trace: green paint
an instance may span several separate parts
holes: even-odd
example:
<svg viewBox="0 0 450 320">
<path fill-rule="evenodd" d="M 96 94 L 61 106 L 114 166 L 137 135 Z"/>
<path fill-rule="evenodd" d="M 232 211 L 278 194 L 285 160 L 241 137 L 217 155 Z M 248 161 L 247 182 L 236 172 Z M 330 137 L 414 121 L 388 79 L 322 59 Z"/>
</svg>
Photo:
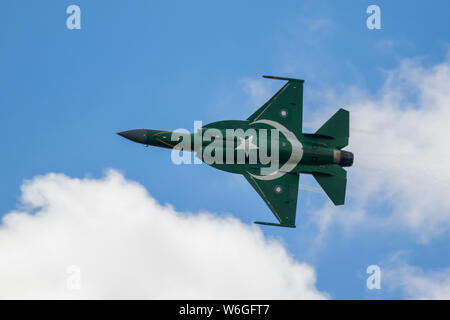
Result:
<svg viewBox="0 0 450 320">
<path fill-rule="evenodd" d="M 261 224 L 288 227 L 295 227 L 296 209 L 300 174 L 312 174 L 335 205 L 341 205 L 345 203 L 346 180 L 346 171 L 341 167 L 353 165 L 353 153 L 339 150 L 348 145 L 349 133 L 349 112 L 343 109 L 338 110 L 315 134 L 302 133 L 303 95 L 303 80 L 296 79 L 265 76 L 267 78 L 287 80 L 286 84 L 268 101 L 246 120 L 231 120 L 215 122 L 202 127 L 199 132 L 179 134 L 177 139 L 173 139 L 171 131 L 149 130 L 132 130 L 120 133 L 124 137 L 143 144 L 172 149 L 182 146 L 184 151 L 192 151 L 203 161 L 215 168 L 232 173 L 241 174 L 245 177 L 266 203 L 277 219 L 279 223 L 255 222 Z"/>
</svg>

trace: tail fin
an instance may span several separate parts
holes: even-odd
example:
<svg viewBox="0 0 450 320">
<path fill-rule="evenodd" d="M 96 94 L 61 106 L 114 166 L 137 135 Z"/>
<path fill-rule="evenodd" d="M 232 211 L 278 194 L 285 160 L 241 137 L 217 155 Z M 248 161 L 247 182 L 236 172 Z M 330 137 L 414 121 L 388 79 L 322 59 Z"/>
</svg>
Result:
<svg viewBox="0 0 450 320">
<path fill-rule="evenodd" d="M 325 136 L 333 140 L 327 141 L 327 144 L 338 149 L 341 149 L 348 145 L 349 133 L 349 112 L 343 109 L 340 109 L 314 134 L 318 135 Z"/>
<path fill-rule="evenodd" d="M 313 173 L 314 177 L 331 200 L 335 205 L 342 205 L 345 201 L 346 187 L 347 177 L 346 179 L 347 172 L 342 168 L 338 165 L 331 165 L 321 169 L 322 172 Z"/>
</svg>

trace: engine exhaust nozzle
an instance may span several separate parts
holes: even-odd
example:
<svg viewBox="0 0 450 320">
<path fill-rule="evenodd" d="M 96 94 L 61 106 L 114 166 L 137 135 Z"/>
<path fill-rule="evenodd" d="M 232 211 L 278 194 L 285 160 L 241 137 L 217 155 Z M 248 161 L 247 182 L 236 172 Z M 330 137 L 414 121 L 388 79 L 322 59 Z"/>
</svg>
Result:
<svg viewBox="0 0 450 320">
<path fill-rule="evenodd" d="M 354 160 L 354 156 L 352 152 L 341 150 L 335 150 L 334 153 L 334 162 L 338 164 L 342 167 L 349 167 L 353 165 Z"/>
</svg>

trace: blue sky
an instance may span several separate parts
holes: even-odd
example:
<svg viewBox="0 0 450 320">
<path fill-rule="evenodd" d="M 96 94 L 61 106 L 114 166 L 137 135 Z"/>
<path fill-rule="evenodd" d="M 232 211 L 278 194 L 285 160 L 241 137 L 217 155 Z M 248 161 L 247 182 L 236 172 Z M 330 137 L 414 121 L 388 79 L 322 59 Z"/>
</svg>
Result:
<svg viewBox="0 0 450 320">
<path fill-rule="evenodd" d="M 170 203 L 179 211 L 197 212 L 204 209 L 222 215 L 231 214 L 245 222 L 272 219 L 270 211 L 243 178 L 215 170 L 205 165 L 177 166 L 170 161 L 170 151 L 141 147 L 117 136 L 115 132 L 136 128 L 168 129 L 185 128 L 192 130 L 194 120 L 202 120 L 204 124 L 223 119 L 244 119 L 260 106 L 254 102 L 269 97 L 283 82 L 258 79 L 264 74 L 299 77 L 306 80 L 304 96 L 304 121 L 312 121 L 319 113 L 325 119 L 332 115 L 317 97 L 333 89 L 338 95 L 352 86 L 375 96 L 385 82 L 387 71 L 397 68 L 404 59 L 420 58 L 425 69 L 445 60 L 450 36 L 447 19 L 450 6 L 448 1 L 354 1 L 284 1 L 276 4 L 272 1 L 174 1 L 170 2 L 142 1 L 7 1 L 2 4 L 0 36 L 0 144 L 2 148 L 0 195 L 0 216 L 16 208 L 21 192 L 20 187 L 24 180 L 52 172 L 63 173 L 72 177 L 102 177 L 107 168 L 119 169 L 128 179 L 140 182 L 159 203 Z M 367 265 L 384 263 L 395 252 L 406 252 L 408 262 L 425 270 L 447 268 L 450 264 L 447 232 L 423 244 L 411 233 L 393 228 L 353 230 L 350 234 L 336 225 L 330 228 L 319 246 L 313 215 L 330 201 L 323 195 L 300 190 L 296 230 L 262 227 L 266 236 L 280 239 L 295 258 L 311 264 L 317 271 L 317 288 L 330 294 L 334 298 L 403 298 L 402 291 L 385 289 L 370 291 L 365 286 Z M 79 4 L 82 14 L 82 30 L 67 30 L 65 9 L 71 4 Z M 372 3 L 381 7 L 382 30 L 368 30 L 366 9 Z M 252 81 L 263 86 L 267 96 L 253 98 L 245 88 Z M 371 210 L 382 217 L 393 203 L 373 204 Z M 302 183 L 317 186 L 310 177 L 302 178 Z M 348 184 L 352 184 L 350 167 Z"/>
</svg>

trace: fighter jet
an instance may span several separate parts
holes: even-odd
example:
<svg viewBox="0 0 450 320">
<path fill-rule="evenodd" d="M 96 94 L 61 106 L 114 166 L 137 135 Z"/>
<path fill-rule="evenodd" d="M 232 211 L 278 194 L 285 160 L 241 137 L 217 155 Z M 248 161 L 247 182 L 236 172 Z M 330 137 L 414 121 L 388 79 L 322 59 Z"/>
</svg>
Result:
<svg viewBox="0 0 450 320">
<path fill-rule="evenodd" d="M 304 80 L 284 77 L 264 76 L 262 77 L 287 81 L 279 91 L 246 120 L 229 120 L 216 122 L 203 126 L 193 133 L 185 132 L 136 129 L 117 133 L 132 141 L 146 145 L 172 149 L 172 153 L 176 154 L 192 151 L 200 162 L 205 162 L 215 168 L 244 176 L 265 202 L 277 219 L 278 223 L 254 221 L 258 224 L 295 228 L 296 213 L 300 174 L 312 174 L 334 205 L 343 205 L 345 201 L 347 173 L 343 167 L 353 166 L 354 154 L 342 149 L 348 145 L 349 137 L 349 111 L 340 108 L 333 116 L 314 133 L 306 133 L 302 132 L 303 104 L 303 88 Z"/>
</svg>

